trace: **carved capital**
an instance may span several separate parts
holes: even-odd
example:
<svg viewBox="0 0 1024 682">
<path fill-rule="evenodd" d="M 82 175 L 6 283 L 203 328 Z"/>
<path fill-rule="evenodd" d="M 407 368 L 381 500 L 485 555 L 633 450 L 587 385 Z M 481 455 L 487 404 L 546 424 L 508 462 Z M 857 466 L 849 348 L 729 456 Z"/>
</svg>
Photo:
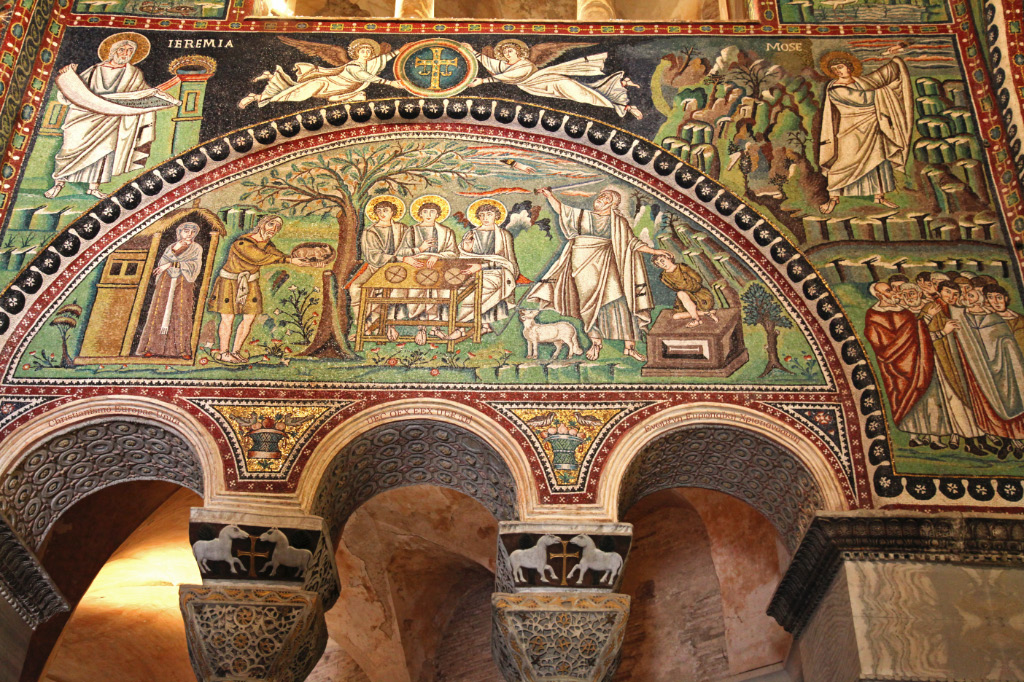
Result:
<svg viewBox="0 0 1024 682">
<path fill-rule="evenodd" d="M 52 580 L 35 556 L 21 541 L 4 517 L 0 514 L 0 595 L 5 599 L 33 630 L 56 614 L 69 610 L 69 605 Z"/>
<path fill-rule="evenodd" d="M 516 593 L 534 591 L 594 591 L 613 592 L 620 584 L 631 543 L 632 529 L 631 524 L 541 524 L 521 522 L 504 522 L 499 525 L 497 588 Z"/>
<path fill-rule="evenodd" d="M 238 586 L 241 582 L 247 587 L 263 586 L 270 589 L 289 588 L 317 592 L 326 611 L 333 606 L 339 595 L 340 587 L 332 542 L 324 520 L 316 516 L 268 517 L 258 514 L 246 514 L 201 508 L 193 508 L 190 526 L 190 543 L 205 585 L 228 584 Z"/>
<path fill-rule="evenodd" d="M 788 631 L 798 636 L 810 619 L 844 561 L 927 561 L 995 565 L 1024 565 L 1024 518 L 1020 517 L 953 513 L 929 514 L 906 512 L 862 511 L 820 514 L 813 520 L 773 598 L 767 612 Z"/>
<path fill-rule="evenodd" d="M 189 654 L 193 669 L 200 682 L 212 682 L 232 680 L 264 680 L 276 682 L 299 682 L 307 677 L 319 660 L 326 646 L 327 632 L 321 603 L 318 594 L 308 591 L 252 589 L 182 585 L 179 592 L 179 602 L 185 623 Z"/>
<path fill-rule="evenodd" d="M 621 594 L 562 593 L 496 594 L 492 596 L 493 631 L 492 643 L 495 659 L 507 681 L 535 682 L 556 680 L 560 682 L 601 682 L 610 678 L 615 671 L 629 613 L 630 597 Z"/>
</svg>

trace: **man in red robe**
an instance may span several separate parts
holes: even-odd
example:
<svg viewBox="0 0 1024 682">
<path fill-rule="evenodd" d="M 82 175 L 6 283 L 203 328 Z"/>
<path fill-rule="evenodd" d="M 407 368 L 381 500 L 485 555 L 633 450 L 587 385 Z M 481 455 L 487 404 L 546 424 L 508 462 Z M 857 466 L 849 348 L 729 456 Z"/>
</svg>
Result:
<svg viewBox="0 0 1024 682">
<path fill-rule="evenodd" d="M 912 312 L 900 305 L 898 293 L 886 282 L 875 282 L 869 290 L 878 302 L 867 311 L 865 318 L 865 335 L 874 350 L 881 376 L 891 408 L 893 419 L 899 429 L 911 434 L 910 446 L 930 445 L 934 450 L 943 447 L 939 437 L 950 433 L 940 390 L 935 381 L 935 363 L 932 343 L 927 325 Z"/>
</svg>

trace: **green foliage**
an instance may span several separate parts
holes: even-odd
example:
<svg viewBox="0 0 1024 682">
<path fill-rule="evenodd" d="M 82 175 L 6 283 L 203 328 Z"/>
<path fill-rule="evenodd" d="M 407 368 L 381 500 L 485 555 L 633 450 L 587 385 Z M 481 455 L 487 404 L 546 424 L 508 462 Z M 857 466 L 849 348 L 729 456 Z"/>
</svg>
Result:
<svg viewBox="0 0 1024 682">
<path fill-rule="evenodd" d="M 403 141 L 392 145 L 347 148 L 327 158 L 322 153 L 315 158 L 293 163 L 283 174 L 275 168 L 255 181 L 247 180 L 241 184 L 249 189 L 240 198 L 244 201 L 253 201 L 262 207 L 278 206 L 293 214 L 329 214 L 362 206 L 374 195 L 386 193 L 406 196 L 442 182 L 451 183 L 462 189 L 480 188 L 479 179 L 487 173 L 466 157 L 458 144 L 452 141 L 439 145 L 431 142 Z"/>
<path fill-rule="evenodd" d="M 753 282 L 740 298 L 743 305 L 743 323 L 747 325 L 762 325 L 770 323 L 777 327 L 786 328 L 792 327 L 792 323 L 780 304 L 765 286 L 758 282 Z"/>
<path fill-rule="evenodd" d="M 319 288 L 309 288 L 292 285 L 283 297 L 279 299 L 280 308 L 274 311 L 277 316 L 277 324 L 284 329 L 297 332 L 305 344 L 311 343 L 318 321 L 318 314 L 316 310 L 320 304 Z"/>
</svg>

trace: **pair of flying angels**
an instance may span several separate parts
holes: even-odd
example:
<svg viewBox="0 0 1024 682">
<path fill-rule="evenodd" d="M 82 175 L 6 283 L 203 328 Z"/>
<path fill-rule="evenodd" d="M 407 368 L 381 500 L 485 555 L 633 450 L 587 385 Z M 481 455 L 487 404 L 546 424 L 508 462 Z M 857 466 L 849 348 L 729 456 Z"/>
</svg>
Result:
<svg viewBox="0 0 1024 682">
<path fill-rule="evenodd" d="M 604 71 L 607 52 L 584 56 L 556 64 L 550 63 L 573 49 L 591 47 L 596 43 L 547 42 L 530 46 L 518 39 L 506 39 L 478 50 L 467 43 L 461 43 L 491 75 L 474 79 L 468 87 L 492 83 L 510 84 L 534 96 L 562 99 L 612 109 L 621 117 L 629 114 L 639 119 L 644 116 L 637 107 L 629 103 L 627 88 L 639 86 L 620 71 L 608 75 Z M 242 109 L 254 103 L 261 107 L 274 102 L 296 102 L 314 98 L 324 99 L 331 103 L 364 101 L 366 88 L 374 82 L 402 89 L 400 82 L 383 78 L 380 74 L 395 54 L 389 45 L 366 38 L 358 38 L 345 47 L 278 36 L 282 42 L 330 65 L 326 67 L 296 62 L 294 78 L 279 65 L 255 78 L 254 82 L 267 81 L 262 92 L 249 94 L 238 103 Z M 601 77 L 597 82 L 581 82 L 580 77 Z"/>
</svg>

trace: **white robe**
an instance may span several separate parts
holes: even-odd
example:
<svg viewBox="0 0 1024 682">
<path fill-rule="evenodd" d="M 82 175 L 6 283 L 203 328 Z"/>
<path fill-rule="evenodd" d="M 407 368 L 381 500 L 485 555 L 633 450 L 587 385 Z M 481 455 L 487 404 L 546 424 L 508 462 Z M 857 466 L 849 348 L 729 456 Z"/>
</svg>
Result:
<svg viewBox="0 0 1024 682">
<path fill-rule="evenodd" d="M 366 99 L 365 91 L 370 83 L 386 83 L 380 75 L 388 61 L 394 57 L 394 53 L 389 52 L 369 60 L 365 66 L 353 60 L 341 67 L 333 68 L 325 68 L 306 63 L 296 63 L 294 67 L 298 77 L 294 79 L 286 73 L 282 67 L 276 65 L 275 70 L 258 99 L 258 104 L 261 108 L 272 102 L 298 102 L 313 98 L 325 99 L 331 102 L 349 102 L 362 101 Z"/>
<path fill-rule="evenodd" d="M 909 152 L 913 123 L 914 104 L 912 86 L 906 65 L 901 59 L 895 58 L 870 74 L 855 78 L 852 85 L 841 85 L 832 80 L 826 88 L 826 100 L 823 115 L 819 153 L 819 163 L 828 180 L 828 190 L 831 196 L 871 196 L 896 190 L 894 171 L 904 171 Z"/>
<path fill-rule="evenodd" d="M 514 293 L 520 270 L 515 255 L 513 237 L 507 230 L 496 226 L 493 230 L 482 230 L 477 227 L 466 234 L 460 246 L 460 257 L 469 259 L 482 260 L 484 264 L 481 274 L 482 280 L 482 289 L 480 307 L 483 322 L 491 322 L 506 318 L 510 309 L 515 305 Z M 472 320 L 475 293 L 460 307 L 458 320 L 463 322 Z M 488 243 L 487 233 L 493 233 L 493 244 Z M 467 238 L 471 235 L 475 235 L 471 247 Z"/>
<path fill-rule="evenodd" d="M 94 112 L 70 105 L 62 127 L 63 137 L 62 147 L 56 158 L 56 166 L 52 177 L 59 182 L 106 183 L 114 176 L 145 168 L 155 134 L 155 114 L 151 111 L 135 115 L 118 116 Z M 114 67 L 106 63 L 91 66 L 79 75 L 90 91 L 100 96 L 149 90 L 141 71 L 133 65 Z M 58 100 L 63 104 L 70 103 L 59 93 Z"/>
<path fill-rule="evenodd" d="M 969 370 L 998 417 L 1004 420 L 1014 419 L 1024 413 L 1024 356 L 1009 325 L 998 314 L 990 312 L 980 314 L 968 312 L 965 308 L 952 307 L 951 318 L 961 326 L 953 333 Z"/>
<path fill-rule="evenodd" d="M 436 222 L 432 227 L 419 224 L 413 226 L 413 257 L 425 260 L 431 257 L 442 259 L 449 259 L 456 258 L 458 254 L 458 249 L 454 232 L 451 228 Z M 427 299 L 423 304 L 409 304 L 406 311 L 399 315 L 412 319 L 420 318 L 425 319 L 440 320 L 448 318 L 442 309 L 436 305 L 438 299 L 443 296 L 436 290 L 426 289 L 413 289 L 406 291 L 396 292 L 395 296 L 406 296 Z M 427 251 L 420 250 L 429 238 L 434 238 L 436 243 L 435 248 Z"/>
<path fill-rule="evenodd" d="M 604 64 L 608 53 L 601 53 L 596 55 L 590 55 L 539 69 L 529 61 L 522 60 L 513 65 L 498 59 L 480 54 L 476 57 L 493 75 L 494 80 L 504 83 L 511 84 L 532 95 L 569 100 L 585 104 L 614 109 L 619 116 L 625 116 L 628 103 L 628 95 L 622 82 L 625 73 L 619 71 L 594 84 L 585 84 L 576 80 L 571 76 L 604 76 Z"/>
<path fill-rule="evenodd" d="M 618 213 L 611 213 L 608 235 L 601 234 L 595 221 L 596 216 L 593 211 L 575 208 L 562 204 L 559 217 L 559 227 L 568 241 L 558 259 L 528 294 L 528 299 L 539 303 L 541 309 L 552 309 L 565 316 L 580 319 L 587 334 L 608 339 L 636 340 L 639 330 L 646 329 L 651 321 L 651 311 L 654 306 L 644 262 L 638 248 L 645 246 L 633 233 L 628 221 Z"/>
</svg>

